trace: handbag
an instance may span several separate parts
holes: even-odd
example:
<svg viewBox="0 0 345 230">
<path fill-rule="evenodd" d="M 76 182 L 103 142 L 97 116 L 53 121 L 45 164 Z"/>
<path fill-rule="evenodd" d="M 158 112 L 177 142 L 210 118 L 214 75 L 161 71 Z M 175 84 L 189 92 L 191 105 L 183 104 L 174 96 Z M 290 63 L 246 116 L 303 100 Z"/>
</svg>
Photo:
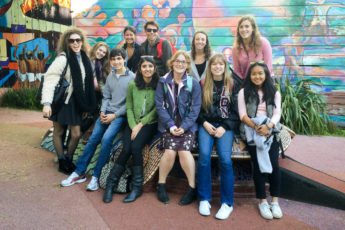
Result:
<svg viewBox="0 0 345 230">
<path fill-rule="evenodd" d="M 66 65 L 61 75 L 58 83 L 55 87 L 53 99 L 51 107 L 55 109 L 53 110 L 59 110 L 59 109 L 67 97 L 68 91 L 67 93 L 67 88 L 68 88 L 70 84 L 64 77 L 66 75 L 68 63 L 66 63 Z M 41 102 L 42 96 L 42 91 L 44 83 L 44 80 L 45 76 L 42 76 L 42 77 L 38 91 L 37 97 Z"/>
</svg>

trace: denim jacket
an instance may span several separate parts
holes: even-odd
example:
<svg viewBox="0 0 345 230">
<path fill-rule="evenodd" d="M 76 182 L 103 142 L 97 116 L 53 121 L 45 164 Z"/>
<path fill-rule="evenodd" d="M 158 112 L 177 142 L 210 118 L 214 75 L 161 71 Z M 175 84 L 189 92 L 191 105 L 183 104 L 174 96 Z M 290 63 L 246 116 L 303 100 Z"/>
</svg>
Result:
<svg viewBox="0 0 345 230">
<path fill-rule="evenodd" d="M 201 89 L 199 83 L 193 78 L 193 83 L 191 95 L 188 90 L 187 83 L 187 73 L 183 76 L 178 88 L 179 91 L 177 99 L 175 103 L 174 100 L 173 89 L 175 88 L 172 70 L 168 73 L 160 78 L 157 85 L 155 99 L 158 116 L 158 130 L 162 133 L 166 131 L 175 124 L 174 119 L 176 110 L 174 110 L 175 105 L 176 102 L 177 105 L 182 122 L 180 127 L 186 131 L 190 130 L 193 132 L 197 131 L 197 127 L 196 120 L 199 114 L 201 106 Z M 167 87 L 167 93 L 165 93 L 164 85 L 165 83 Z M 186 110 L 189 110 L 187 115 Z"/>
</svg>

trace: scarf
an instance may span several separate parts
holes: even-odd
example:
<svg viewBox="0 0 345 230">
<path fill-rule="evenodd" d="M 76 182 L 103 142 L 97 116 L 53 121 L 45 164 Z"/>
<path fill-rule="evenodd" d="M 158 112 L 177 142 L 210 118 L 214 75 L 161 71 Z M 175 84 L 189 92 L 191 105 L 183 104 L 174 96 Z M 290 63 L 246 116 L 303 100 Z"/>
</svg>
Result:
<svg viewBox="0 0 345 230">
<path fill-rule="evenodd" d="M 86 74 L 84 82 L 84 87 L 83 85 L 82 76 L 80 66 L 75 53 L 70 49 L 69 55 L 67 59 L 69 64 L 72 78 L 73 86 L 73 92 L 72 96 L 73 96 L 77 103 L 76 103 L 78 107 L 81 112 L 93 112 L 96 107 L 96 100 L 92 73 L 93 73 L 90 60 L 84 51 L 80 51 L 81 56 L 81 60 L 85 68 L 85 74 Z"/>
</svg>

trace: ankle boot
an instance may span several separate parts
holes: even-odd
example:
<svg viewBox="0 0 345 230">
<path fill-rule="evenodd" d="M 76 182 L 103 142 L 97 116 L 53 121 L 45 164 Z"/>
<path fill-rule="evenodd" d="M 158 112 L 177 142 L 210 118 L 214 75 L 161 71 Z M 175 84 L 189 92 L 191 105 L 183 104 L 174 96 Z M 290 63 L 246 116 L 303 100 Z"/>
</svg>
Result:
<svg viewBox="0 0 345 230">
<path fill-rule="evenodd" d="M 76 167 L 73 162 L 73 155 L 69 154 L 66 154 L 65 157 L 65 161 L 66 167 L 68 172 L 71 173 L 75 171 L 76 169 Z"/>
<path fill-rule="evenodd" d="M 193 202 L 196 198 L 196 188 L 193 188 L 189 186 L 187 191 L 186 193 L 181 199 L 179 203 L 181 205 L 187 205 Z"/>
<path fill-rule="evenodd" d="M 139 197 L 142 195 L 143 189 L 143 167 L 141 166 L 133 166 L 132 169 L 132 189 L 131 191 L 126 197 L 123 201 L 125 203 L 133 202 L 134 201 Z"/>
<path fill-rule="evenodd" d="M 119 182 L 119 180 L 121 176 L 125 169 L 124 167 L 120 165 L 115 163 L 108 176 L 107 180 L 106 187 L 103 197 L 103 201 L 106 203 L 108 203 L 112 201 L 113 196 L 113 192 L 114 188 L 116 188 Z"/>
<path fill-rule="evenodd" d="M 170 203 L 169 202 L 169 198 L 166 192 L 166 184 L 164 183 L 160 183 L 157 185 L 158 199 L 158 200 L 166 204 Z"/>
<path fill-rule="evenodd" d="M 59 168 L 58 166 L 58 171 L 67 175 L 71 174 L 71 172 L 69 172 L 66 162 L 66 159 L 64 157 L 60 157 L 59 159 L 58 157 Z"/>
</svg>

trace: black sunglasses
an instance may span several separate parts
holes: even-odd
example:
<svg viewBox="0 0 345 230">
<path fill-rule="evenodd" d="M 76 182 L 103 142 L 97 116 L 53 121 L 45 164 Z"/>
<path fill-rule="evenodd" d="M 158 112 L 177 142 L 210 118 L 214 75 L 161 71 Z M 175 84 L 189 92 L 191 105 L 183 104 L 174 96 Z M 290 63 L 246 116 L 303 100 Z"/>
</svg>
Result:
<svg viewBox="0 0 345 230">
<path fill-rule="evenodd" d="M 79 38 L 75 39 L 68 39 L 68 42 L 72 44 L 72 43 L 76 42 L 79 43 L 83 40 Z"/>
<path fill-rule="evenodd" d="M 148 32 L 153 32 L 155 33 L 159 30 L 155 29 L 151 29 L 149 28 L 145 30 Z"/>
</svg>

